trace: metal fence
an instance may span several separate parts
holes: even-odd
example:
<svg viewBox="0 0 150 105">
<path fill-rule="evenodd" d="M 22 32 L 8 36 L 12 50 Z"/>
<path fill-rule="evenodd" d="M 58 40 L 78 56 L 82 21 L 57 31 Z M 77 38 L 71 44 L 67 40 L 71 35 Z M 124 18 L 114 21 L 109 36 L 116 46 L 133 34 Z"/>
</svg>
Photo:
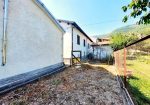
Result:
<svg viewBox="0 0 150 105">
<path fill-rule="evenodd" d="M 146 36 L 147 37 L 142 38 L 134 43 L 131 44 L 125 47 L 125 48 L 114 52 L 115 61 L 116 71 L 117 69 L 117 74 L 121 79 L 124 83 L 125 86 L 128 90 L 131 96 L 132 96 L 135 103 L 140 105 L 149 104 L 150 104 L 150 35 Z"/>
</svg>

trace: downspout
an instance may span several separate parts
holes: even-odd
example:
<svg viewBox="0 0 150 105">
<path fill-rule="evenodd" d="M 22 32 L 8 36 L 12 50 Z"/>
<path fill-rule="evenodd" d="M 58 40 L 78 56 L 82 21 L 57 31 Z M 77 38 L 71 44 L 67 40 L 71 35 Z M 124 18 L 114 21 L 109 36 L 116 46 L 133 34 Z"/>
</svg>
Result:
<svg viewBox="0 0 150 105">
<path fill-rule="evenodd" d="M 89 51 L 88 46 L 87 37 L 86 40 L 85 46 L 86 50 L 86 58 L 87 60 L 87 56 L 89 52 L 87 51 Z"/>
<path fill-rule="evenodd" d="M 72 24 L 72 47 L 71 51 L 72 49 L 71 54 L 71 65 L 73 65 L 73 33 L 74 35 L 73 30 L 74 32 L 73 28 L 74 28 Z"/>
<path fill-rule="evenodd" d="M 3 67 L 6 63 L 6 51 L 7 41 L 7 37 L 6 33 L 7 29 L 7 25 L 8 11 L 8 0 L 4 0 L 4 9 L 3 22 L 3 32 L 2 45 L 2 65 Z"/>
</svg>

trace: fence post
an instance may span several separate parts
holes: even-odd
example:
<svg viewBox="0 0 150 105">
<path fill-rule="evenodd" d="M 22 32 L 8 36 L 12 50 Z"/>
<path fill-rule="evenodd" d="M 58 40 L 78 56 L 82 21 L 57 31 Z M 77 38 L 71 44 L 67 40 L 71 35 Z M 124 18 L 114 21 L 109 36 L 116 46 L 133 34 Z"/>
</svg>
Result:
<svg viewBox="0 0 150 105">
<path fill-rule="evenodd" d="M 126 88 L 127 84 L 127 80 L 126 82 L 127 77 L 127 73 L 126 60 L 126 48 L 124 48 L 124 83 Z"/>
<path fill-rule="evenodd" d="M 116 68 L 116 52 L 112 53 L 114 54 L 114 64 Z"/>
<path fill-rule="evenodd" d="M 115 62 L 117 73 L 117 75 L 119 75 L 118 68 L 118 52 L 116 50 L 115 55 Z"/>
<path fill-rule="evenodd" d="M 117 57 L 118 69 L 119 76 L 121 76 L 120 65 L 120 51 L 121 50 L 117 51 Z"/>
</svg>

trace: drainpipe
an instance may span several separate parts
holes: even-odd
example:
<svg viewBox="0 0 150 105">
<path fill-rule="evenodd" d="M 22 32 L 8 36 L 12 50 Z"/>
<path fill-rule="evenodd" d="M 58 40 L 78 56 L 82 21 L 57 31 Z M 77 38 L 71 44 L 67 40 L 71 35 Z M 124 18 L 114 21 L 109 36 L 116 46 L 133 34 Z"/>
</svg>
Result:
<svg viewBox="0 0 150 105">
<path fill-rule="evenodd" d="M 73 28 L 74 28 L 72 24 L 72 30 L 71 28 L 72 32 L 72 36 L 71 34 L 72 38 L 72 47 L 71 51 L 72 49 L 71 54 L 71 65 L 73 65 L 73 33 L 74 35 L 73 30 L 74 32 Z"/>
<path fill-rule="evenodd" d="M 4 9 L 3 22 L 3 32 L 2 45 L 2 65 L 3 67 L 6 63 L 6 51 L 7 41 L 7 37 L 6 33 L 7 29 L 7 25 L 8 11 L 8 0 L 4 0 Z"/>
</svg>

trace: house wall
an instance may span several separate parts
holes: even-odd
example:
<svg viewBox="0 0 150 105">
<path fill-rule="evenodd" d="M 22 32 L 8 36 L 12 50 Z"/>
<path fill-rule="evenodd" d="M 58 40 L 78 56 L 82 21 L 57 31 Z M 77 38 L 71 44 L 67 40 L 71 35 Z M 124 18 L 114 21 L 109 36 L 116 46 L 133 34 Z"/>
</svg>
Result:
<svg viewBox="0 0 150 105">
<path fill-rule="evenodd" d="M 91 46 L 93 42 L 90 41 L 88 38 L 87 43 L 89 43 L 89 45 L 90 45 L 89 48 L 87 47 L 88 50 L 88 55 L 89 53 L 93 53 L 93 49 L 92 46 Z M 88 46 L 88 45 L 87 46 Z"/>
<path fill-rule="evenodd" d="M 82 53 L 82 58 L 86 57 L 87 54 L 92 51 L 91 48 L 92 48 L 91 45 L 88 49 L 88 42 L 90 46 L 92 43 L 86 36 L 77 29 L 70 24 L 69 24 L 65 22 L 60 22 L 60 25 L 65 29 L 66 33 L 65 33 L 63 38 L 64 38 L 63 46 L 64 44 L 63 51 L 63 55 L 65 64 L 70 65 L 72 61 L 71 60 L 72 54 L 71 56 L 72 46 L 73 48 L 73 51 L 81 51 Z M 80 45 L 77 44 L 77 35 L 81 36 L 80 37 Z M 75 52 L 73 53 L 76 57 L 80 57 L 80 53 L 79 52 Z M 73 46 L 72 45 L 72 32 L 73 34 Z M 84 45 L 83 40 L 85 39 L 86 43 L 85 41 L 85 48 Z"/>
<path fill-rule="evenodd" d="M 113 54 L 113 50 L 112 50 L 111 46 L 107 45 L 108 46 L 102 46 L 103 49 L 101 54 L 101 58 L 107 58 L 107 57 L 112 55 Z"/>
<path fill-rule="evenodd" d="M 7 62 L 5 66 L 0 66 L 0 79 L 1 79 L 28 72 L 45 67 L 62 62 L 63 62 L 63 34 L 43 11 L 31 0 L 9 0 L 8 20 L 7 39 Z M 1 18 L 3 14 L 3 0 L 0 0 L 0 39 L 2 39 L 2 20 Z M 0 40 L 0 49 L 2 49 L 2 40 Z M 2 60 L 1 58 L 2 54 L 0 51 L 0 64 Z"/>
<path fill-rule="evenodd" d="M 62 23 L 60 23 L 61 25 L 64 29 L 66 31 L 63 38 L 64 39 L 63 46 L 64 44 L 63 49 L 63 53 L 64 51 L 63 56 L 65 58 L 71 58 L 72 42 L 72 29 L 71 25 L 66 24 Z"/>
<path fill-rule="evenodd" d="M 65 64 L 70 65 L 71 61 L 71 59 L 69 58 L 71 58 L 72 44 L 72 26 L 69 24 L 68 24 L 61 22 L 60 24 L 64 29 L 66 31 L 63 37 L 63 41 L 64 39 L 63 44 L 63 56 Z"/>
<path fill-rule="evenodd" d="M 110 56 L 110 54 L 111 56 L 113 52 L 111 47 L 108 45 L 106 46 L 98 46 L 94 47 L 94 58 L 97 59 L 104 59 Z"/>
<path fill-rule="evenodd" d="M 94 54 L 93 52 L 94 56 L 94 59 L 100 59 L 100 53 L 101 55 L 100 50 L 101 52 L 100 46 L 94 46 Z"/>
<path fill-rule="evenodd" d="M 76 51 L 81 51 L 82 55 L 82 59 L 83 57 L 84 59 L 89 52 L 90 47 L 89 49 L 88 47 L 88 42 L 90 45 L 90 42 L 88 38 L 86 37 L 85 36 L 85 35 L 81 33 L 78 29 L 74 28 L 73 31 L 73 50 Z M 77 44 L 77 35 L 81 36 L 80 37 L 80 45 Z M 77 57 L 79 57 L 79 53 L 75 53 L 73 54 Z M 84 44 L 84 39 L 85 41 L 85 47 Z"/>
</svg>

